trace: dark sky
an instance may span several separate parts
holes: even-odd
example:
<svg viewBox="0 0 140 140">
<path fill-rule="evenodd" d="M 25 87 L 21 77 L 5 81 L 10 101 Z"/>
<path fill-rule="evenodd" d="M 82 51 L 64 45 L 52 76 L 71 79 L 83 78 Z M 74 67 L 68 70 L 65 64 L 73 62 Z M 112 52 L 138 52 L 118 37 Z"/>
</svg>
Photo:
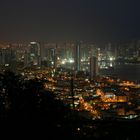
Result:
<svg viewBox="0 0 140 140">
<path fill-rule="evenodd" d="M 140 0 L 1 0 L 0 5 L 0 41 L 29 41 L 33 40 L 48 41 L 66 41 L 73 40 L 94 41 L 98 42 L 109 41 L 115 41 L 136 38 L 140 38 Z"/>
</svg>

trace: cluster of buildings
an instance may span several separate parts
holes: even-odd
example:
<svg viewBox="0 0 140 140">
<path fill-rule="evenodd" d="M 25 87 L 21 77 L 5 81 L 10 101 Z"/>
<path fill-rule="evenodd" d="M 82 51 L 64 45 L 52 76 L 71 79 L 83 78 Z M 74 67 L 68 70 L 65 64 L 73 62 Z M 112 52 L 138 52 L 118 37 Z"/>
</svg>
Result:
<svg viewBox="0 0 140 140">
<path fill-rule="evenodd" d="M 90 43 L 79 42 L 61 43 L 46 43 L 32 42 L 25 44 L 6 44 L 0 45 L 0 71 L 7 68 L 16 72 L 18 71 L 24 76 L 24 80 L 37 79 L 43 82 L 46 89 L 52 91 L 56 96 L 56 98 L 62 100 L 65 104 L 75 108 L 82 115 L 84 115 L 89 118 L 96 119 L 103 119 L 116 117 L 125 118 L 132 118 L 139 117 L 140 111 L 140 85 L 134 83 L 129 81 L 123 81 L 117 78 L 103 77 L 99 76 L 99 69 L 111 67 L 117 63 L 132 62 L 133 59 L 135 63 L 139 62 L 140 52 L 140 41 L 138 41 L 134 44 L 126 47 L 122 45 L 115 47 L 110 43 L 102 47 L 96 44 Z M 128 53 L 128 54 L 125 53 L 125 57 L 122 56 L 124 49 L 128 49 L 124 52 L 131 52 L 133 54 Z M 135 48 L 132 52 L 132 46 L 135 45 Z M 123 46 L 121 50 L 120 46 Z"/>
<path fill-rule="evenodd" d="M 134 40 L 124 43 L 120 43 L 117 48 L 117 56 L 118 60 L 123 61 L 135 63 L 136 62 L 140 62 L 140 40 Z"/>
<path fill-rule="evenodd" d="M 140 85 L 133 82 L 129 81 L 122 80 L 118 78 L 108 77 L 106 76 L 102 77 L 99 76 L 95 78 L 92 81 L 87 78 L 85 73 L 79 73 L 79 75 L 73 76 L 66 70 L 61 70 L 61 69 L 56 72 L 51 69 L 47 69 L 49 70 L 40 71 L 42 70 L 32 71 L 26 72 L 24 76 L 29 79 L 36 78 L 41 80 L 44 81 L 44 86 L 46 90 L 52 91 L 53 94 L 55 94 L 56 99 L 60 100 L 65 104 L 78 111 L 80 115 L 89 119 L 101 120 L 112 119 L 122 120 L 138 119 L 139 121 L 140 115 Z"/>
<path fill-rule="evenodd" d="M 120 44 L 110 43 L 104 44 L 104 45 L 92 43 L 86 43 L 81 41 L 77 42 L 55 43 L 44 43 L 36 42 L 8 44 L 0 44 L 0 67 L 4 69 L 8 67 L 12 70 L 14 71 L 21 70 L 28 68 L 33 68 L 38 69 L 47 67 L 57 69 L 55 68 L 62 67 L 68 69 L 74 70 L 75 72 L 82 71 L 89 72 L 92 78 L 93 77 L 98 75 L 99 68 L 100 69 L 106 69 L 112 67 L 116 64 L 125 63 L 140 63 L 140 40 L 133 40 L 133 41 L 125 43 L 118 43 Z"/>
<path fill-rule="evenodd" d="M 67 106 L 78 111 L 80 115 L 89 119 L 100 120 L 113 119 L 120 120 L 126 120 L 135 119 L 139 120 L 140 116 L 140 84 L 135 83 L 131 81 L 128 81 L 122 80 L 118 78 L 103 76 L 98 76 L 96 77 L 92 80 L 90 80 L 86 74 L 87 73 L 82 73 L 82 72 L 75 75 L 71 75 L 70 71 L 66 69 L 60 69 L 56 71 L 52 69 L 48 69 L 46 70 L 26 71 L 24 74 L 25 79 L 38 79 L 44 82 L 44 86 L 47 91 L 52 91 L 53 94 L 55 94 L 56 99 L 60 100 Z"/>
<path fill-rule="evenodd" d="M 31 42 L 28 44 L 19 44 L 1 45 L 0 50 L 0 66 L 4 69 L 8 67 L 12 70 L 23 70 L 27 68 L 33 68 L 38 69 L 47 67 L 57 69 L 55 68 L 61 67 L 73 70 L 77 72 L 80 71 L 92 71 L 92 76 L 96 76 L 98 73 L 98 54 L 97 47 L 93 44 L 85 44 L 81 42 L 75 43 L 57 43 L 59 44 L 54 43 L 50 43 L 42 44 L 38 42 Z"/>
</svg>

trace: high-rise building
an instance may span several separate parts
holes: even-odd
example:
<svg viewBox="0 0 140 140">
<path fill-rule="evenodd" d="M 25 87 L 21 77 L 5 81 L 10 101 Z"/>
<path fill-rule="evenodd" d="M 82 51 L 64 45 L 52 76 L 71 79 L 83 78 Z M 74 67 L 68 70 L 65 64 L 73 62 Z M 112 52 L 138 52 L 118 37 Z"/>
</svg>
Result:
<svg viewBox="0 0 140 140">
<path fill-rule="evenodd" d="M 97 57 L 93 56 L 90 58 L 90 79 L 92 80 L 94 77 L 98 75 L 98 62 Z"/>
<path fill-rule="evenodd" d="M 50 47 L 48 56 L 49 58 L 50 63 L 51 62 L 50 66 L 55 67 L 55 48 L 51 48 Z"/>
<path fill-rule="evenodd" d="M 29 63 L 29 56 L 27 50 L 25 50 L 24 57 L 24 67 L 27 67 Z"/>
<path fill-rule="evenodd" d="M 11 48 L 12 47 L 8 47 L 4 48 L 1 48 L 0 51 L 0 64 L 2 65 L 9 64 L 7 65 L 11 64 L 12 60 L 13 62 L 14 57 L 14 53 Z"/>
<path fill-rule="evenodd" d="M 80 71 L 80 66 L 81 58 L 80 49 L 80 45 L 79 42 L 76 46 L 75 51 L 75 71 Z"/>
<path fill-rule="evenodd" d="M 41 61 L 40 56 L 41 58 L 41 48 L 39 43 L 35 42 L 30 42 L 28 49 L 28 53 L 29 57 L 28 56 L 29 60 L 28 62 L 33 65 L 39 66 L 41 62 L 39 61 Z"/>
</svg>

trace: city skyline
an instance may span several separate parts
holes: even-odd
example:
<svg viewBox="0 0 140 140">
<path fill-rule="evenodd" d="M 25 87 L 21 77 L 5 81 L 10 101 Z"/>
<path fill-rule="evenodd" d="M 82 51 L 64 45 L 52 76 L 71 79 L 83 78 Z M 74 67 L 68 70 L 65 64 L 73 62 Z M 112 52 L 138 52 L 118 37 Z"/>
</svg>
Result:
<svg viewBox="0 0 140 140">
<path fill-rule="evenodd" d="M 136 0 L 129 0 L 125 1 L 117 0 L 112 1 L 110 0 L 99 0 L 101 1 L 96 0 L 92 1 L 88 0 L 79 0 L 75 1 L 73 0 L 69 1 L 63 0 L 59 1 L 55 0 L 44 0 L 38 1 L 40 0 L 32 1 L 34 0 L 27 1 L 27 0 L 18 2 L 17 0 L 12 1 L 6 0 L 8 1 L 2 1 L 0 7 L 0 15 L 1 19 L 0 28 L 1 32 L 0 37 L 0 41 L 10 42 L 25 41 L 27 42 L 32 40 L 47 41 L 65 41 L 78 40 L 98 42 L 102 43 L 103 42 L 111 42 L 109 41 L 115 42 L 123 40 L 127 40 L 135 38 L 140 38 L 140 27 L 139 29 L 140 18 L 139 11 L 140 13 L 139 6 L 140 2 Z"/>
</svg>

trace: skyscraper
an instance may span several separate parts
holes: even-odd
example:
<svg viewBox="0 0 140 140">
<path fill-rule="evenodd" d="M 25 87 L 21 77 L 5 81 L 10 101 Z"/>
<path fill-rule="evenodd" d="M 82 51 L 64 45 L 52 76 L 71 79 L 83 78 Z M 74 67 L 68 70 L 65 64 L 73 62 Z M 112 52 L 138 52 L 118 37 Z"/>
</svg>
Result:
<svg viewBox="0 0 140 140">
<path fill-rule="evenodd" d="M 90 79 L 92 80 L 94 77 L 98 75 L 98 62 L 97 57 L 93 56 L 90 58 Z"/>
<path fill-rule="evenodd" d="M 36 42 L 30 42 L 28 50 L 30 51 L 28 51 L 29 53 L 29 63 L 32 63 L 32 65 L 37 65 L 38 67 L 41 63 L 40 60 L 41 62 L 40 56 L 41 58 L 41 51 L 40 44 Z"/>
<path fill-rule="evenodd" d="M 10 64 L 13 60 L 15 58 L 14 53 L 11 48 L 12 47 L 4 47 L 6 48 L 1 48 L 0 51 L 0 63 L 1 65 Z"/>
<path fill-rule="evenodd" d="M 80 44 L 78 44 L 80 43 L 76 44 L 75 53 L 75 71 L 80 71 L 80 64 L 81 60 L 80 51 Z"/>
</svg>

